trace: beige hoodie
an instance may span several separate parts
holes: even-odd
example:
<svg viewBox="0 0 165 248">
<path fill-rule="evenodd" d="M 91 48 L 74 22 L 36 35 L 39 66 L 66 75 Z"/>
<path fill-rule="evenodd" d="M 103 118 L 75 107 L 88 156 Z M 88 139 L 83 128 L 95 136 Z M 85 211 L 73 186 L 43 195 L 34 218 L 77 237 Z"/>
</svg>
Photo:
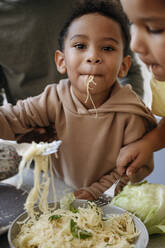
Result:
<svg viewBox="0 0 165 248">
<path fill-rule="evenodd" d="M 57 131 L 58 138 L 63 141 L 59 151 L 59 158 L 54 160 L 54 172 L 69 185 L 76 189 L 85 188 L 96 198 L 113 183 L 116 177 L 118 177 L 116 170 L 116 160 L 121 147 L 134 141 L 142 137 L 147 132 L 156 126 L 156 122 L 152 114 L 144 105 L 140 99 L 131 89 L 128 85 L 123 87 L 118 82 L 114 85 L 111 97 L 102 105 L 97 109 L 98 115 L 97 119 L 95 109 L 86 109 L 83 104 L 79 101 L 73 93 L 69 81 L 66 79 L 57 84 L 47 86 L 44 92 L 38 96 L 29 98 L 22 101 L 18 101 L 16 106 L 6 105 L 0 108 L 0 138 L 9 139 L 15 139 L 16 134 L 24 133 L 31 130 L 31 128 L 37 126 L 44 127 L 54 123 Z"/>
</svg>

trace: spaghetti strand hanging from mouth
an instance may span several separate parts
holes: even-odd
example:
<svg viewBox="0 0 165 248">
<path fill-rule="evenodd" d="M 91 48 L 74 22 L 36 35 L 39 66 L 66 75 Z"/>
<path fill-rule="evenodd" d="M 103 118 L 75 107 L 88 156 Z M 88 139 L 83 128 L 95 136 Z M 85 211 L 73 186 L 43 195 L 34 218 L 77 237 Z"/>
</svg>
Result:
<svg viewBox="0 0 165 248">
<path fill-rule="evenodd" d="M 96 119 L 98 117 L 96 105 L 95 104 L 90 93 L 90 90 L 94 89 L 91 87 L 90 88 L 90 84 L 94 84 L 92 85 L 96 86 L 96 82 L 94 80 L 94 76 L 92 75 L 88 76 L 87 76 L 85 80 L 85 82 L 87 89 L 87 96 L 85 102 L 85 103 L 89 102 L 87 101 L 90 100 L 96 112 Z"/>
</svg>

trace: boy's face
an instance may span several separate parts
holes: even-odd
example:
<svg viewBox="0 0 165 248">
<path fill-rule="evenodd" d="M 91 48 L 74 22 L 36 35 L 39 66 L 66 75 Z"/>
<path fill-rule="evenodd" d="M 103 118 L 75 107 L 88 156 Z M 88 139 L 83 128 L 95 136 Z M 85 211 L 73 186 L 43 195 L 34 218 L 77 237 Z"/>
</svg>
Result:
<svg viewBox="0 0 165 248">
<path fill-rule="evenodd" d="M 123 77 L 127 74 L 128 68 L 123 57 L 124 42 L 123 42 L 121 29 L 118 23 L 109 18 L 96 13 L 92 14 L 86 14 L 81 17 L 74 20 L 69 28 L 68 34 L 65 41 L 64 48 L 64 52 L 62 53 L 59 51 L 56 52 L 56 61 L 57 67 L 60 73 L 64 73 L 67 72 L 69 78 L 74 92 L 79 98 L 80 100 L 86 98 L 86 89 L 85 80 L 88 75 L 93 75 L 96 84 L 90 92 L 91 92 L 92 97 L 101 96 L 104 98 L 108 96 L 110 88 L 114 83 L 118 75 Z"/>
<path fill-rule="evenodd" d="M 122 5 L 131 23 L 132 23 L 131 28 L 132 39 L 131 40 L 131 48 L 134 52 L 138 53 L 141 60 L 149 67 L 151 66 L 153 72 L 157 80 L 165 80 L 165 0 L 148 0 L 150 1 L 142 0 L 121 0 Z"/>
</svg>

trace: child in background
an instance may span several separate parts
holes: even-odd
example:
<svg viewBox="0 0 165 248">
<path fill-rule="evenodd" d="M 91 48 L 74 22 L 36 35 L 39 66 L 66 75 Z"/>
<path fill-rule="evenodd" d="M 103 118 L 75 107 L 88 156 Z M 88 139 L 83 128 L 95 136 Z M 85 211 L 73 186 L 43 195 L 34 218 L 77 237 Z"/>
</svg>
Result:
<svg viewBox="0 0 165 248">
<path fill-rule="evenodd" d="M 59 41 L 60 49 L 55 52 L 55 60 L 58 71 L 62 74 L 67 73 L 68 79 L 61 80 L 58 84 L 52 84 L 47 86 L 41 95 L 34 97 L 30 97 L 22 101 L 18 101 L 15 107 L 9 104 L 5 105 L 0 108 L 0 137 L 4 139 L 11 139 L 15 140 L 18 135 L 26 133 L 37 127 L 46 127 L 50 125 L 55 125 L 56 132 L 59 139 L 63 141 L 59 151 L 59 155 L 58 159 L 52 156 L 54 163 L 54 171 L 57 176 L 64 180 L 64 182 L 74 188 L 76 197 L 79 198 L 93 200 L 110 187 L 119 176 L 116 169 L 116 160 L 120 150 L 124 146 L 139 139 L 147 132 L 156 126 L 155 120 L 151 113 L 145 106 L 138 96 L 133 92 L 129 86 L 121 86 L 118 81 L 118 77 L 125 77 L 129 69 L 131 62 L 128 55 L 129 39 L 129 29 L 127 19 L 124 14 L 120 5 L 115 1 L 97 0 L 99 1 L 86 0 L 78 4 L 77 8 L 73 10 L 72 14 L 64 26 L 60 34 Z M 124 176 L 119 185 L 120 188 L 128 182 L 128 177 Z M 151 155 L 148 167 L 153 167 L 153 160 Z M 143 179 L 145 175 L 143 173 L 139 180 Z"/>
<path fill-rule="evenodd" d="M 138 178 L 140 174 L 145 173 L 146 168 L 148 171 L 147 165 L 151 155 L 154 152 L 165 147 L 165 0 L 151 0 L 148 2 L 144 0 L 121 0 L 121 3 L 130 21 L 131 25 L 131 31 L 132 35 L 131 44 L 131 48 L 134 52 L 138 54 L 140 59 L 146 64 L 148 68 L 152 73 L 151 85 L 152 95 L 152 113 L 163 117 L 159 123 L 159 125 L 140 140 L 136 142 L 122 148 L 118 157 L 117 161 L 118 173 L 123 174 L 126 170 L 126 174 L 131 178 Z M 128 169 L 125 169 L 129 165 Z"/>
</svg>

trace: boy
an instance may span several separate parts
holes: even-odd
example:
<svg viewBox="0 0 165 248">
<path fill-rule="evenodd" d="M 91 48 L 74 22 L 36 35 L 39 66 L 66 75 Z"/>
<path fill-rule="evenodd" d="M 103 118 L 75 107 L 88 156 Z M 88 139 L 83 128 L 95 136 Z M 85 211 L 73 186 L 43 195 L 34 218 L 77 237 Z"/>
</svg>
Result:
<svg viewBox="0 0 165 248">
<path fill-rule="evenodd" d="M 17 106 L 8 105 L 0 108 L 0 121 L 1 125 L 0 136 L 5 139 L 15 139 L 16 135 L 23 134 L 37 127 L 45 127 L 54 123 L 58 138 L 63 141 L 59 151 L 59 157 L 54 164 L 54 170 L 57 175 L 76 190 L 75 194 L 77 198 L 93 200 L 113 184 L 113 183 L 119 176 L 116 170 L 116 159 L 121 147 L 134 141 L 140 138 L 147 132 L 157 125 L 150 111 L 144 105 L 134 92 L 128 86 L 122 87 L 118 82 L 117 77 L 125 77 L 129 69 L 131 63 L 130 58 L 127 54 L 129 45 L 129 30 L 127 20 L 120 6 L 114 1 L 91 1 L 87 1 L 81 2 L 73 12 L 61 31 L 59 41 L 60 49 L 55 52 L 55 60 L 58 71 L 62 74 L 67 73 L 68 79 L 61 80 L 59 84 L 49 85 L 41 95 L 22 101 L 18 101 Z M 125 185 L 129 179 L 124 176 L 119 187 Z M 151 157 L 150 163 L 153 167 L 153 161 Z M 54 155 L 51 159 L 55 160 Z"/>
</svg>

